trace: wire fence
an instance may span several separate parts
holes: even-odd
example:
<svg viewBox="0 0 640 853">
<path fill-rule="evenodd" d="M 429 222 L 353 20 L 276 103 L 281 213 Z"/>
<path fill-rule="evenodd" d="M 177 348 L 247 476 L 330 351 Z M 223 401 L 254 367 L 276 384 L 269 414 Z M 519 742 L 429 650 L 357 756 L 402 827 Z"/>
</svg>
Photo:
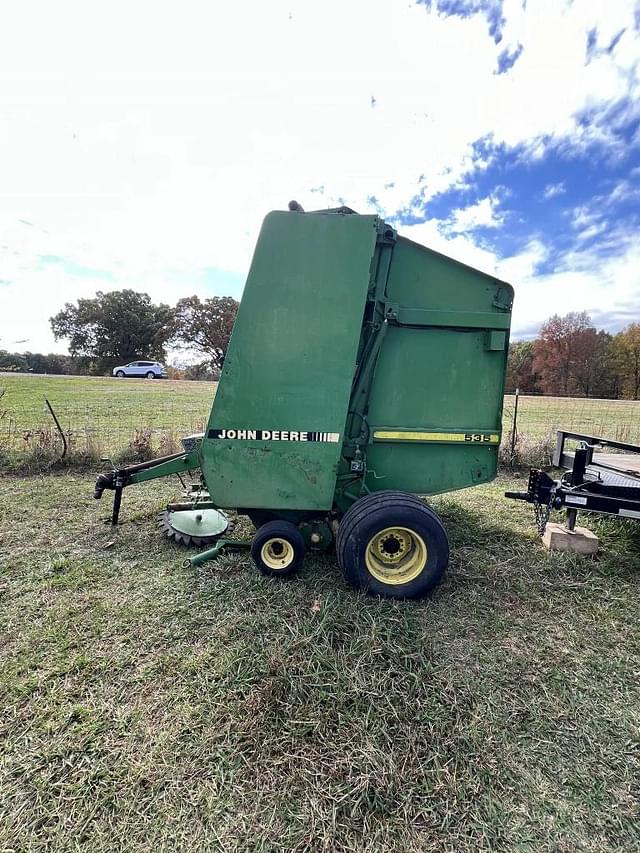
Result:
<svg viewBox="0 0 640 853">
<path fill-rule="evenodd" d="M 505 441 L 513 432 L 515 422 L 516 434 L 532 440 L 541 440 L 561 429 L 640 445 L 640 401 L 556 397 L 518 394 L 504 396 L 503 435 Z"/>
<path fill-rule="evenodd" d="M 210 409 L 209 402 L 203 405 L 193 404 L 187 407 L 183 404 L 157 407 L 145 410 L 90 405 L 65 407 L 54 405 L 54 410 L 70 446 L 77 451 L 93 451 L 107 454 L 121 450 L 145 435 L 148 441 L 158 447 L 177 442 L 184 436 L 203 431 L 207 422 Z M 43 403 L 42 407 L 21 409 L 18 413 L 2 412 L 0 407 L 0 447 L 14 451 L 28 448 L 36 444 L 45 444 L 56 440 L 57 431 L 53 420 Z"/>
<path fill-rule="evenodd" d="M 107 396 L 82 404 L 54 403 L 54 409 L 71 447 L 79 451 L 92 451 L 106 454 L 122 450 L 142 434 L 153 446 L 162 447 L 177 443 L 182 436 L 204 431 L 211 406 L 210 394 L 197 399 L 176 396 L 160 400 L 143 396 L 123 402 Z M 503 447 L 514 438 L 518 441 L 543 442 L 554 435 L 557 429 L 565 429 L 640 445 L 640 402 L 635 401 L 562 398 L 528 395 L 505 395 L 503 421 Z M 0 449 L 18 451 L 39 442 L 46 443 L 56 441 L 56 428 L 44 402 L 14 409 L 4 406 L 0 398 Z"/>
</svg>

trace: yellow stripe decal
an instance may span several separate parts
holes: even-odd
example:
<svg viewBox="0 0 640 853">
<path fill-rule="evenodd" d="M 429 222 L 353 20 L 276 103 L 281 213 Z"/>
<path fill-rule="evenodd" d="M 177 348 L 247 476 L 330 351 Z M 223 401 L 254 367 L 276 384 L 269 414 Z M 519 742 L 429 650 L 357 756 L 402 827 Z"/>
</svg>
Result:
<svg viewBox="0 0 640 853">
<path fill-rule="evenodd" d="M 406 431 L 388 431 L 380 430 L 373 433 L 374 440 L 383 441 L 407 441 L 430 442 L 451 443 L 456 442 L 494 444 L 498 444 L 500 440 L 499 434 L 479 432 L 462 432 L 458 433 L 446 432 Z"/>
</svg>

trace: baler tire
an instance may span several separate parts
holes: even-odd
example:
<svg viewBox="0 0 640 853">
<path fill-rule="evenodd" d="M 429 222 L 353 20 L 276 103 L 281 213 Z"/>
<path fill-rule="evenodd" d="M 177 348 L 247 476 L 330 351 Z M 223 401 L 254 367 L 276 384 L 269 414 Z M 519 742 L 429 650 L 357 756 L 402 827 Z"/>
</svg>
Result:
<svg viewBox="0 0 640 853">
<path fill-rule="evenodd" d="M 273 514 L 267 510 L 253 510 L 245 513 L 249 518 L 251 522 L 257 531 L 265 524 L 276 519 Z"/>
<path fill-rule="evenodd" d="M 257 531 L 253 538 L 251 545 L 251 555 L 254 562 L 263 575 L 281 578 L 290 576 L 301 566 L 304 559 L 306 548 L 304 538 L 302 534 L 295 525 L 288 521 L 274 520 L 262 525 Z"/>
<path fill-rule="evenodd" d="M 344 515 L 338 529 L 336 540 L 336 551 L 338 562 L 348 582 L 356 589 L 390 598 L 419 598 L 429 593 L 441 580 L 449 562 L 449 546 L 447 534 L 437 513 L 414 495 L 396 491 L 386 491 L 371 494 L 357 501 Z M 386 555 L 392 562 L 386 567 L 380 565 L 379 559 L 373 556 L 375 545 L 383 549 L 383 540 L 376 538 L 389 531 L 388 541 L 396 540 L 395 544 L 401 550 L 409 546 L 404 580 L 400 564 L 402 558 Z M 393 560 L 397 560 L 398 565 L 393 566 Z"/>
</svg>

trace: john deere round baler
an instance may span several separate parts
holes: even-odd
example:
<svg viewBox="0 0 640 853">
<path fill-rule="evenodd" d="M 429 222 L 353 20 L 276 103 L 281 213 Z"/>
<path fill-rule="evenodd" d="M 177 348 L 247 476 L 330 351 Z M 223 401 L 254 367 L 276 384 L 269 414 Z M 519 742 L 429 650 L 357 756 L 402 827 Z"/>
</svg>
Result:
<svg viewBox="0 0 640 853">
<path fill-rule="evenodd" d="M 184 452 L 98 476 L 96 498 L 107 488 L 115 490 L 113 524 L 118 522 L 122 490 L 129 485 L 179 472 L 201 470 L 200 482 L 189 490 L 183 503 L 169 506 L 160 521 L 166 533 L 180 543 L 211 547 L 190 563 L 215 557 L 224 546 L 250 544 L 229 538 L 229 523 L 224 508 L 250 517 L 257 530 L 250 543 L 253 560 L 264 574 L 282 577 L 291 574 L 301 565 L 306 550 L 335 547 L 338 562 L 352 585 L 388 597 L 418 597 L 433 588 L 445 572 L 449 555 L 447 535 L 437 514 L 418 497 L 472 486 L 492 479 L 496 473 L 513 290 L 508 284 L 404 238 L 379 217 L 340 209 L 309 213 L 276 211 L 267 215 L 261 229 L 205 434 L 184 439 Z"/>
</svg>

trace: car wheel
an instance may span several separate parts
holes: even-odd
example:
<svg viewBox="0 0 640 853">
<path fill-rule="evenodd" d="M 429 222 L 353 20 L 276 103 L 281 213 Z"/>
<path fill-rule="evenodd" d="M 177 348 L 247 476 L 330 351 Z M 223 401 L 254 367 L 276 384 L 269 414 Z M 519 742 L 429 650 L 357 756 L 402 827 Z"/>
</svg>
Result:
<svg viewBox="0 0 640 853">
<path fill-rule="evenodd" d="M 147 379 L 153 379 L 155 378 L 155 374 L 151 371 L 148 371 L 145 376 L 146 376 Z"/>
<path fill-rule="evenodd" d="M 119 378 L 123 378 L 125 375 L 124 371 L 120 370 L 118 370 L 115 375 Z"/>
</svg>

